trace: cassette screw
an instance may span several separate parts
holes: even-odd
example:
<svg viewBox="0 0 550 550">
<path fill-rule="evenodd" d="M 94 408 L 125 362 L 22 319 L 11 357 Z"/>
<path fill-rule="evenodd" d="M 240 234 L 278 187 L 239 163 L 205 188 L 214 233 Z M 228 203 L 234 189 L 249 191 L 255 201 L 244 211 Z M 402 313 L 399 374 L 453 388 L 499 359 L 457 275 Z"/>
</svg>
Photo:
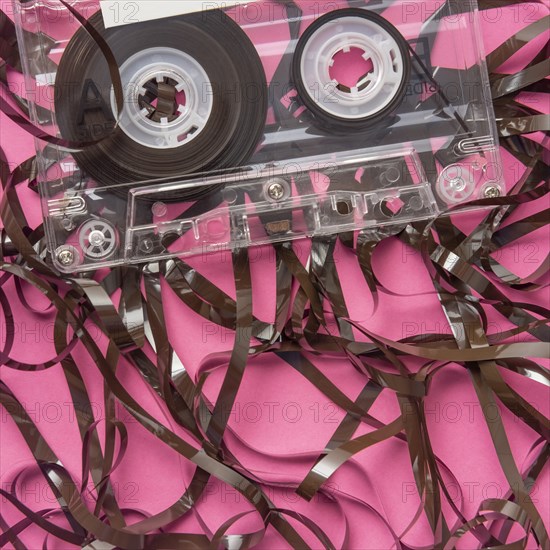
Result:
<svg viewBox="0 0 550 550">
<path fill-rule="evenodd" d="M 501 193 L 500 189 L 498 187 L 494 186 L 490 186 L 484 189 L 484 197 L 487 198 L 496 198 L 500 197 Z"/>
<path fill-rule="evenodd" d="M 63 249 L 65 250 L 62 250 L 58 253 L 57 258 L 60 264 L 67 267 L 73 264 L 75 260 L 74 254 L 71 250 L 67 249 Z"/>
<path fill-rule="evenodd" d="M 281 200 L 284 196 L 285 192 L 285 190 L 282 184 L 277 182 L 273 182 L 268 188 L 268 194 L 270 198 L 276 201 L 277 201 Z"/>
</svg>

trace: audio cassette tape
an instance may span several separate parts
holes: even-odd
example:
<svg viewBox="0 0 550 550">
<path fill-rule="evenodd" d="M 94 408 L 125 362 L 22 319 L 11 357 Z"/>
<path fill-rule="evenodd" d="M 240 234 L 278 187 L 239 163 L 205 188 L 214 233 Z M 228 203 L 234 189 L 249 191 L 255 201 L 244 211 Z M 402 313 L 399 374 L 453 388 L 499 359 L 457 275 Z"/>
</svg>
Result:
<svg viewBox="0 0 550 550">
<path fill-rule="evenodd" d="M 412 2 L 408 0 L 256 0 L 223 2 L 166 0 L 14 0 L 33 120 L 50 138 L 37 142 L 40 171 L 39 185 L 49 249 L 57 269 L 70 273 L 272 243 L 432 218 L 468 203 L 506 194 L 475 0 Z M 26 44 L 29 35 L 43 39 L 42 48 Z"/>
</svg>

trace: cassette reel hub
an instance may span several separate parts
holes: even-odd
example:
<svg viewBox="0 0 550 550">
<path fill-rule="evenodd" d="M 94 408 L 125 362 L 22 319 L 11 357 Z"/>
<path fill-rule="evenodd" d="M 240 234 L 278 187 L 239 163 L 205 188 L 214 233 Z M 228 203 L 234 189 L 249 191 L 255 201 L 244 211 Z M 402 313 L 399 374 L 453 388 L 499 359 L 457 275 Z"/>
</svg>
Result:
<svg viewBox="0 0 550 550">
<path fill-rule="evenodd" d="M 212 86 L 206 72 L 197 60 L 182 51 L 169 48 L 149 48 L 138 52 L 124 62 L 120 69 L 121 80 L 125 91 L 125 100 L 119 123 L 122 130 L 134 141 L 147 147 L 161 149 L 178 147 L 197 137 L 206 126 L 213 109 L 213 101 Z M 156 100 L 154 90 L 160 85 L 171 88 L 174 99 L 172 113 L 156 113 L 153 101 Z M 112 90 L 111 97 L 112 110 L 116 113 L 116 98 Z M 148 95 L 149 103 L 143 101 Z"/>
<path fill-rule="evenodd" d="M 307 29 L 298 44 L 294 62 L 294 79 L 299 93 L 304 103 L 320 121 L 334 129 L 363 129 L 395 108 L 403 98 L 410 70 L 410 61 L 406 41 L 394 27 L 378 15 L 365 10 L 352 8 L 330 13 L 320 18 Z M 351 86 L 349 79 L 345 82 L 338 78 L 334 66 L 339 56 L 343 54 L 357 54 L 358 51 L 363 56 L 365 72 Z"/>
</svg>

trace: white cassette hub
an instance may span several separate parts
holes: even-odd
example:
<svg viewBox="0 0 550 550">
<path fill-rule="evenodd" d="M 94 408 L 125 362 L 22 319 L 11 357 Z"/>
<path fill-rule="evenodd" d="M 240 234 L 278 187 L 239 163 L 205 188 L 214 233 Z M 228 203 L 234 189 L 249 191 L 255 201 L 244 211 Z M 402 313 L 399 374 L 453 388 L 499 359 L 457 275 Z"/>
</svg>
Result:
<svg viewBox="0 0 550 550">
<path fill-rule="evenodd" d="M 213 95 L 210 81 L 206 72 L 196 60 L 182 51 L 168 48 L 148 48 L 137 53 L 124 62 L 120 69 L 121 80 L 125 93 L 123 110 L 119 117 L 120 128 L 134 141 L 148 147 L 162 149 L 179 147 L 195 138 L 205 127 L 212 111 L 213 103 Z M 177 104 L 173 117 L 162 117 L 159 122 L 150 119 L 148 110 L 142 106 L 139 98 L 146 93 L 146 85 L 152 81 L 161 83 L 167 80 L 171 81 L 180 97 L 184 96 L 184 104 Z M 111 97 L 113 112 L 116 112 L 116 101 L 113 90 Z"/>
<path fill-rule="evenodd" d="M 398 43 L 388 31 L 373 21 L 364 18 L 347 16 L 340 19 L 336 19 L 322 26 L 313 33 L 304 48 L 300 70 L 305 87 L 312 99 L 316 102 L 328 113 L 341 118 L 360 119 L 374 115 L 380 112 L 392 102 L 399 92 L 403 82 L 405 71 L 405 64 Z M 361 78 L 354 86 L 347 88 L 330 76 L 336 54 L 349 52 L 354 48 L 361 50 L 364 59 L 372 61 L 372 70 Z"/>
</svg>

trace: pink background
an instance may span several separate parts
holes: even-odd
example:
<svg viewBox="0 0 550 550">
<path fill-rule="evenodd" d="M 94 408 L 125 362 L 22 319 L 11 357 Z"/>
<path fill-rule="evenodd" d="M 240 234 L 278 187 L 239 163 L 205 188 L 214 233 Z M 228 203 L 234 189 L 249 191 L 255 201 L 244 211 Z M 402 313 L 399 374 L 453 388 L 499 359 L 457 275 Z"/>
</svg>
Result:
<svg viewBox="0 0 550 550">
<path fill-rule="evenodd" d="M 272 482 L 294 484 L 302 480 L 345 414 L 295 371 L 275 356 L 264 356 L 249 363 L 229 425 L 228 446 L 249 470 Z M 332 499 L 320 493 L 308 504 L 289 489 L 266 488 L 269 497 L 280 506 L 300 511 L 324 528 L 336 546 L 341 547 L 347 517 L 350 533 L 349 549 L 388 549 L 394 544 L 383 523 L 363 503 L 374 507 L 399 534 L 413 518 L 419 503 L 406 444 L 390 440 L 363 452 L 340 469 L 330 480 Z M 465 368 L 451 365 L 436 377 L 425 405 L 434 451 L 455 476 L 447 480 L 452 495 L 462 491 L 465 517 L 472 517 L 482 499 L 501 496 L 508 490 L 475 393 Z M 381 294 L 379 308 L 373 316 L 373 301 L 353 254 L 339 246 L 336 255 L 337 265 L 351 317 L 373 332 L 392 339 L 432 332 L 451 333 L 422 258 L 395 239 L 388 239 L 376 250 L 374 268 L 380 283 L 397 295 Z M 112 474 L 120 506 L 155 513 L 171 505 L 184 491 L 195 469 L 147 432 L 122 410 L 129 432 L 129 448 L 122 465 Z M 40 431 L 77 481 L 81 475 L 81 441 L 61 367 L 38 372 L 18 372 L 1 366 L 0 375 L 24 405 Z M 204 321 L 172 295 L 171 289 L 164 284 L 164 303 L 172 345 L 189 372 L 194 375 L 209 354 L 232 350 L 234 334 Z M 48 310 L 36 315 L 20 305 L 11 280 L 4 288 L 12 301 L 17 329 L 12 357 L 34 363 L 55 357 L 52 334 L 54 314 Z M 503 9 L 497 18 L 494 11 L 483 14 L 483 33 L 487 54 L 529 22 L 546 14 L 550 7 L 525 1 L 525 5 Z M 275 263 L 271 248 L 251 251 L 255 315 L 264 322 L 272 322 L 275 305 Z M 21 469 L 35 462 L 8 413 L 1 411 L 0 481 L 5 489 Z M 250 509 L 243 497 L 227 486 L 212 481 L 196 511 L 212 532 L 237 511 Z M 516 242 L 498 257 L 509 270 L 523 277 L 535 271 L 549 252 L 548 228 Z M 119 378 L 142 405 L 178 433 L 165 408 L 135 372 L 122 362 Z M 192 259 L 189 263 L 230 295 L 235 297 L 231 257 L 220 254 Z M 353 400 L 365 382 L 346 360 L 315 358 L 314 363 Z M 33 142 L 11 122 L 0 115 L 0 140 L 14 166 L 33 154 Z M 503 408 L 502 413 L 517 465 L 525 465 L 537 434 Z M 19 498 L 36 511 L 56 504 L 44 480 L 30 468 L 21 483 Z M 98 419 L 102 418 L 103 380 L 91 359 L 82 351 L 75 353 Z M 541 414 L 550 415 L 549 393 L 541 385 L 511 374 L 506 378 Z M 547 465 L 532 495 L 543 518 L 549 523 L 550 472 Z M 391 421 L 400 413 L 393 393 L 379 397 L 371 414 L 385 423 Z M 544 44 L 537 40 L 507 62 L 498 72 L 512 73 L 526 65 Z M 29 221 L 40 223 L 39 198 L 23 184 L 18 189 Z M 430 528 L 422 519 L 403 540 L 410 545 L 430 545 Z M 209 379 L 204 392 L 214 402 L 226 369 L 220 367 Z M 514 157 L 503 151 L 507 181 L 516 182 L 521 169 Z M 33 527 L 20 536 L 28 548 L 40 548 L 44 534 Z M 267 549 L 287 548 L 287 544 L 271 528 L 259 547 Z M 203 532 L 195 516 L 189 515 L 175 531 Z M 5 520 L 12 525 L 22 516 L 3 500 L 0 504 Z M 48 305 L 35 289 L 24 287 L 28 300 L 38 309 Z M 490 335 L 511 328 L 495 313 L 490 320 Z M 547 304 L 547 291 L 520 297 L 532 303 Z M 547 98 L 534 94 L 524 94 L 525 104 L 535 103 L 538 109 Z M 473 228 L 480 215 L 455 221 L 463 229 Z M 539 211 L 549 204 L 545 197 L 520 212 Z M 295 249 L 302 260 L 307 258 L 308 242 L 297 242 Z M 300 525 L 298 530 L 314 549 L 320 544 Z M 67 544 L 49 537 L 48 548 L 69 548 Z M 472 539 L 466 538 L 460 544 L 464 549 L 473 547 Z M 0 335 L 4 341 L 5 322 L 0 317 Z M 104 344 L 98 330 L 91 332 Z"/>
</svg>

